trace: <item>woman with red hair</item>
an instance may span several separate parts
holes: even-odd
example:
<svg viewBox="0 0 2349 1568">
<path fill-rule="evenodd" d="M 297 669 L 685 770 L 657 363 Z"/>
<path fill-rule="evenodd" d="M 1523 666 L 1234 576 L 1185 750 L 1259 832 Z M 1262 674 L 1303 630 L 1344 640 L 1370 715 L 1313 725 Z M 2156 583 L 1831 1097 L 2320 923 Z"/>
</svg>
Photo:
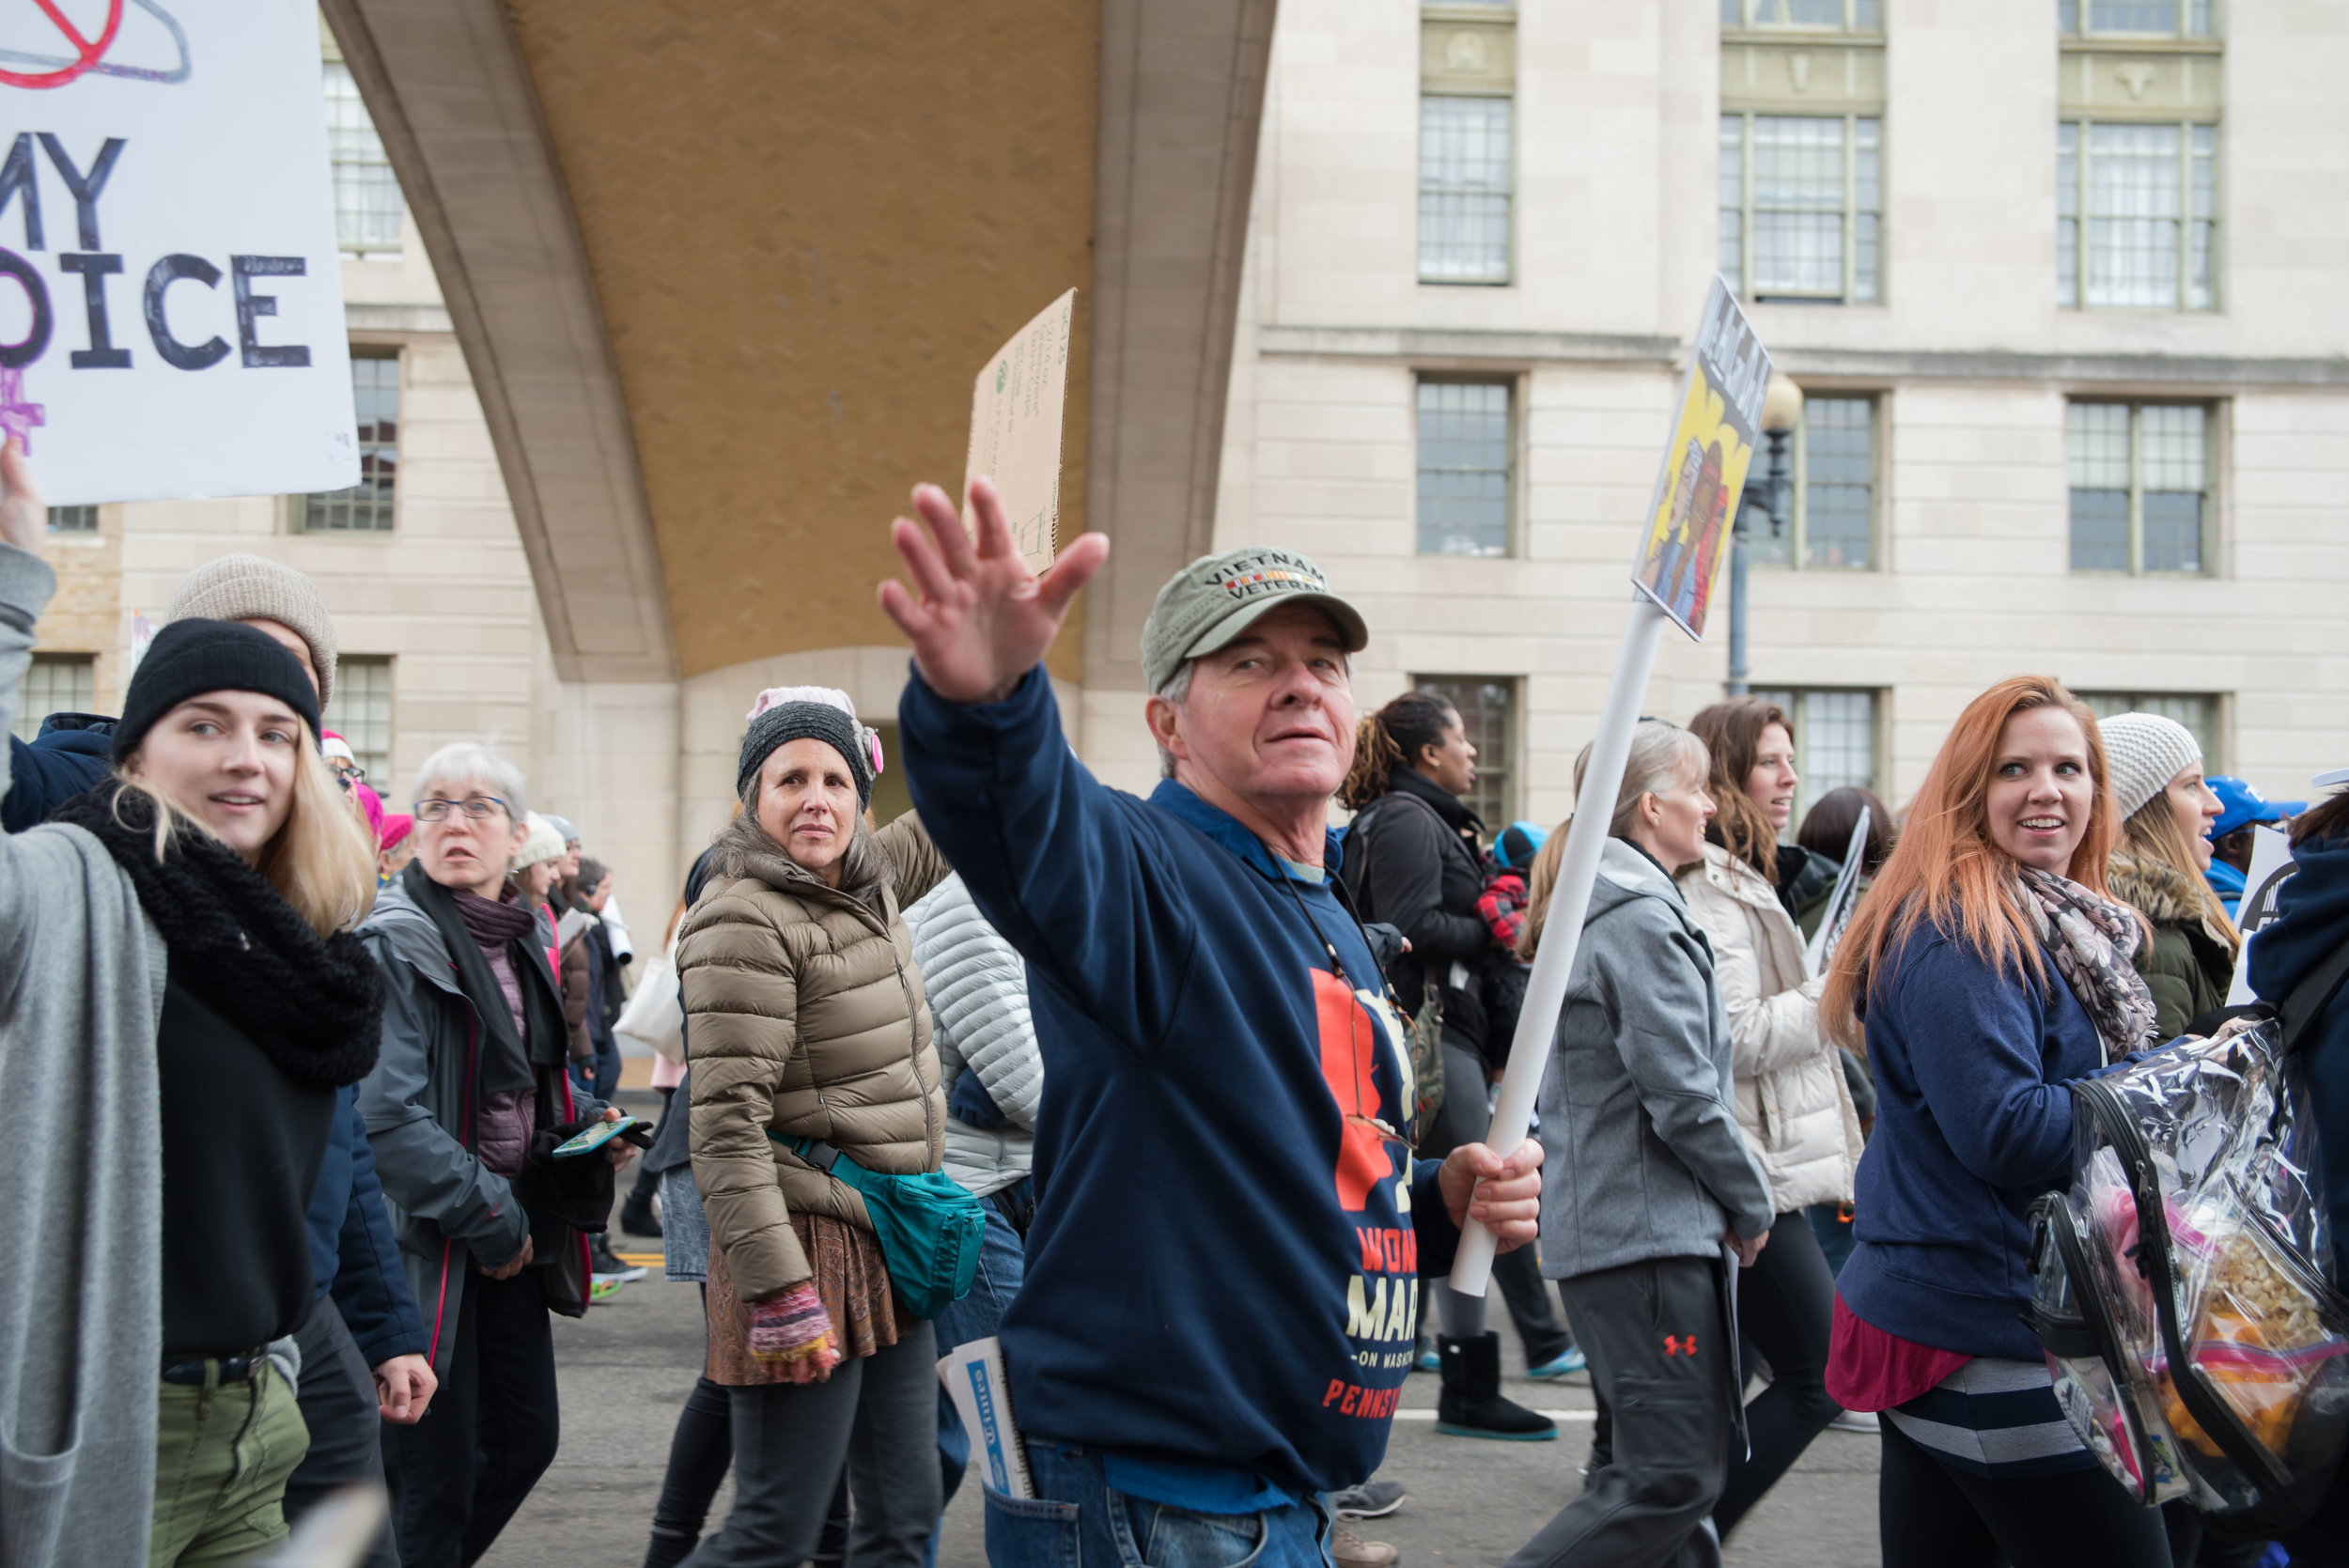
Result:
<svg viewBox="0 0 2349 1568">
<path fill-rule="evenodd" d="M 2028 1207 L 2069 1178 L 2073 1151 L 2072 1083 L 2154 1044 L 2155 1005 L 2130 961 L 2144 933 L 2136 915 L 2106 893 L 2106 863 L 2117 830 L 2098 729 L 2090 710 L 2053 678 L 2020 676 L 1994 686 L 1963 711 L 1913 802 L 1906 829 L 1838 950 L 1819 1012 L 1824 1026 L 1868 1055 L 1879 1094 L 1876 1128 L 1857 1172 L 1856 1249 L 1839 1278 L 1828 1389 L 1844 1408 L 1883 1411 L 1878 1526 L 1884 1560 L 1912 1568 L 1983 1568 L 2003 1559 L 2016 1568 L 2165 1568 L 2171 1560 L 2159 1512 L 2138 1508 L 2081 1444 L 2058 1406 L 2039 1345 L 2024 1316 L 2030 1294 Z"/>
</svg>

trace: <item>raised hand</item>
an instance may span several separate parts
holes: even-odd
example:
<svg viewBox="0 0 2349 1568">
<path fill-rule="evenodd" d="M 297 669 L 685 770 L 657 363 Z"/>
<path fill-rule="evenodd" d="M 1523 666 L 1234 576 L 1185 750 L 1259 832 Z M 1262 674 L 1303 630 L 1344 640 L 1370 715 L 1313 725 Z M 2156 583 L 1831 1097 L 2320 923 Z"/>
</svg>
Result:
<svg viewBox="0 0 2349 1568">
<path fill-rule="evenodd" d="M 47 509 L 39 491 L 20 437 L 10 436 L 0 449 L 0 487 L 4 487 L 4 494 L 0 494 L 0 540 L 28 551 L 39 552 L 47 534 Z"/>
<path fill-rule="evenodd" d="M 1003 701 L 1044 657 L 1076 594 L 1101 567 L 1110 547 L 1106 536 L 1089 532 L 1071 543 L 1041 579 L 1033 575 L 1018 549 L 992 481 L 983 477 L 972 481 L 970 498 L 977 524 L 975 548 L 948 495 L 935 485 L 920 485 L 912 493 L 917 520 L 899 516 L 892 524 L 892 536 L 914 590 L 892 579 L 879 586 L 879 604 L 909 639 L 924 682 L 950 701 L 971 704 Z"/>
</svg>

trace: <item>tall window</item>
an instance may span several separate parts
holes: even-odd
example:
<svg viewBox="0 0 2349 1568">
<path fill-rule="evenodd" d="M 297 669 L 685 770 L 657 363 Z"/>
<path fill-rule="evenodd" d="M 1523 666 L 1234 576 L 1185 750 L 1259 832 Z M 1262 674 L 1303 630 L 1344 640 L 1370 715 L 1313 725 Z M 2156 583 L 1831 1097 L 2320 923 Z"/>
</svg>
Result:
<svg viewBox="0 0 2349 1568">
<path fill-rule="evenodd" d="M 324 64 L 324 95 L 338 241 L 345 255 L 364 258 L 394 258 L 400 253 L 402 199 L 394 171 L 347 66 L 332 59 Z"/>
<path fill-rule="evenodd" d="M 1513 384 L 1507 381 L 1469 381 L 1425 379 L 1417 383 L 1418 550 L 1420 553 L 1493 557 L 1509 554 L 1514 486 Z"/>
<path fill-rule="evenodd" d="M 1516 818 L 1518 799 L 1513 764 L 1517 729 L 1517 683 L 1513 677 L 1495 675 L 1425 675 L 1413 677 L 1413 686 L 1444 698 L 1459 713 L 1466 739 L 1477 750 L 1475 787 L 1464 798 L 1486 824 L 1488 838 Z"/>
<path fill-rule="evenodd" d="M 1422 282 L 1498 284 L 1509 282 L 1512 182 L 1511 98 L 1428 95 L 1422 97 L 1419 216 L 1420 274 Z"/>
<path fill-rule="evenodd" d="M 1721 119 L 1719 172 L 1719 271 L 1742 294 L 1751 299 L 1859 303 L 1877 300 L 1880 241 L 1880 120 L 1873 116 L 1824 116 L 1732 113 Z"/>
<path fill-rule="evenodd" d="M 1771 538 L 1766 515 L 1747 517 L 1747 546 L 1751 559 L 1817 568 L 1866 569 L 1872 567 L 1875 500 L 1875 399 L 1868 396 L 1817 395 L 1806 398 L 1801 420 L 1792 436 L 1792 481 L 1787 536 Z M 1766 456 L 1757 453 L 1756 467 L 1766 463 Z"/>
<path fill-rule="evenodd" d="M 1879 0 L 1720 0 L 1720 22 L 1724 27 L 1829 29 L 1846 31 L 1875 31 L 1880 25 Z"/>
<path fill-rule="evenodd" d="M 322 715 L 323 727 L 341 735 L 351 748 L 354 758 L 376 792 L 390 799 L 392 738 L 392 660 L 389 657 L 343 654 L 337 659 L 332 697 Z"/>
<path fill-rule="evenodd" d="M 362 475 L 356 485 L 347 489 L 304 497 L 303 527 L 310 531 L 343 532 L 385 532 L 394 528 L 400 362 L 396 353 L 369 353 L 354 350 L 350 361 Z"/>
<path fill-rule="evenodd" d="M 2211 512 L 2208 478 L 2209 409 L 2197 405 L 2075 402 L 2067 408 L 2071 565 L 2073 571 L 2201 573 L 2206 570 Z"/>
<path fill-rule="evenodd" d="M 1797 768 L 1800 781 L 1791 828 L 1797 829 L 1811 805 L 1829 791 L 1841 787 L 1862 787 L 1881 791 L 1876 692 L 1865 690 L 1803 689 L 1756 690 L 1753 694 L 1779 705 L 1793 720 Z"/>
<path fill-rule="evenodd" d="M 2059 30 L 2066 35 L 2182 38 L 2210 37 L 2213 31 L 2213 0 L 2088 0 L 2084 8 L 2080 0 L 2058 0 Z"/>
<path fill-rule="evenodd" d="M 98 532 L 98 508 L 96 505 L 48 507 L 48 528 L 51 533 L 87 535 Z"/>
<path fill-rule="evenodd" d="M 2222 749 L 2220 745 L 2219 698 L 2212 694 L 2193 694 L 2079 691 L 2076 692 L 2102 720 L 2131 711 L 2151 713 L 2175 721 L 2192 733 L 2201 749 L 2207 773 L 2222 771 Z"/>
<path fill-rule="evenodd" d="M 2214 259 L 2217 229 L 2216 174 L 2217 127 L 2205 124 L 2142 124 L 2065 121 L 2058 126 L 2059 301 L 2065 307 L 2205 311 L 2214 308 Z"/>
<path fill-rule="evenodd" d="M 38 736 L 43 718 L 56 712 L 87 712 L 94 705 L 94 656 L 86 654 L 55 654 L 35 653 L 18 687 L 18 713 L 14 727 L 16 735 L 28 742 Z"/>
</svg>

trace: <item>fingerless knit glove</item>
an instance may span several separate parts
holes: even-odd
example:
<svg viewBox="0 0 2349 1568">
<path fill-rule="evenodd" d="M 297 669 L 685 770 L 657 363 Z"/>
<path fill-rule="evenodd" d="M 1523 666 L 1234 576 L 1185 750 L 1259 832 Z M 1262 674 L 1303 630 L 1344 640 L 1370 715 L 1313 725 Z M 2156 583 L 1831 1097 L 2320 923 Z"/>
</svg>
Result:
<svg viewBox="0 0 2349 1568">
<path fill-rule="evenodd" d="M 812 1280 L 789 1287 L 773 1298 L 752 1304 L 751 1355 L 764 1363 L 781 1363 L 812 1360 L 817 1371 L 837 1362 L 837 1336 Z"/>
</svg>

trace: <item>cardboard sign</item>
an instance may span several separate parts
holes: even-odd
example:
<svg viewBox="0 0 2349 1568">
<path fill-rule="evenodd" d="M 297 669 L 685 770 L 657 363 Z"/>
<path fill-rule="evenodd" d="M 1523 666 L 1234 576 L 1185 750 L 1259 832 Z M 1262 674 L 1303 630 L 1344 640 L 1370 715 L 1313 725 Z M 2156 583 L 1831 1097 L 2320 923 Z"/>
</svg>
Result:
<svg viewBox="0 0 2349 1568">
<path fill-rule="evenodd" d="M 2296 872 L 2288 834 L 2264 825 L 2255 830 L 2250 863 L 2246 877 L 2246 889 L 2237 908 L 2237 924 L 2244 938 L 2226 1004 L 2244 1005 L 2259 1000 L 2248 983 L 2248 958 L 2251 941 L 2259 930 L 2278 918 L 2277 894 L 2282 883 Z"/>
<path fill-rule="evenodd" d="M 1692 639 L 1701 640 L 1714 582 L 1727 554 L 1728 534 L 1751 458 L 1763 402 L 1773 365 L 1723 281 L 1717 274 L 1706 301 L 1671 438 L 1663 457 L 1633 578 L 1635 585 Z"/>
<path fill-rule="evenodd" d="M 1045 308 L 993 355 L 975 380 L 964 489 L 966 527 L 976 527 L 966 502 L 971 479 L 983 475 L 993 479 L 1021 553 L 1040 575 L 1056 556 L 1062 445 L 1067 361 L 1075 294 L 1073 287 Z"/>
<path fill-rule="evenodd" d="M 326 142 L 316 13 L 312 0 L 46 0 L 0 8 L 0 428 L 25 438 L 47 500 L 55 505 L 338 489 L 357 482 L 359 462 Z"/>
</svg>

